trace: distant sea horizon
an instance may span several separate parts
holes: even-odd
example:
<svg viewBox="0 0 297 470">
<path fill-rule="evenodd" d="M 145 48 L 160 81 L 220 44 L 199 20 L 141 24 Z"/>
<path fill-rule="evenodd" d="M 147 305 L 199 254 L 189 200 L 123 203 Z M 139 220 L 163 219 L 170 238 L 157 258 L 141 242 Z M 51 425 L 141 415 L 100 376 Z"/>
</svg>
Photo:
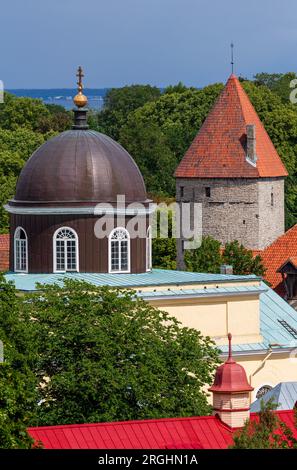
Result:
<svg viewBox="0 0 297 470">
<path fill-rule="evenodd" d="M 8 89 L 7 91 L 19 97 L 27 97 L 34 98 L 42 100 L 46 104 L 54 104 L 62 106 L 67 110 L 72 109 L 74 105 L 73 102 L 73 98 L 77 93 L 77 89 L 61 88 L 55 88 L 51 89 Z M 92 109 L 99 110 L 103 107 L 104 102 L 104 98 L 109 88 L 101 88 L 97 89 L 89 88 L 85 88 L 83 92 L 88 98 L 88 107 Z"/>
</svg>

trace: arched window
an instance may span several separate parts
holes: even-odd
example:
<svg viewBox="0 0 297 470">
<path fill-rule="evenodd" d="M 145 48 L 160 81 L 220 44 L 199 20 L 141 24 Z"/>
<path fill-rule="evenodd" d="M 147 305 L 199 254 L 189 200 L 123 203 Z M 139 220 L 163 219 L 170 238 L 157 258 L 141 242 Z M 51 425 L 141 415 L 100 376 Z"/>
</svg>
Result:
<svg viewBox="0 0 297 470">
<path fill-rule="evenodd" d="M 151 226 L 149 226 L 147 230 L 146 241 L 146 270 L 149 271 L 152 269 L 152 235 Z"/>
<path fill-rule="evenodd" d="M 256 394 L 256 399 L 258 399 L 262 398 L 265 394 L 271 390 L 272 390 L 272 386 L 268 385 L 265 385 L 261 386 L 258 390 Z"/>
<path fill-rule="evenodd" d="M 62 227 L 57 230 L 54 235 L 53 239 L 54 265 L 54 272 L 79 271 L 78 238 L 76 232 L 72 229 L 68 227 Z"/>
<path fill-rule="evenodd" d="M 119 227 L 113 230 L 110 234 L 109 239 L 109 272 L 130 272 L 130 239 L 128 231 L 125 228 Z"/>
<path fill-rule="evenodd" d="M 15 272 L 28 272 L 28 244 L 27 235 L 24 229 L 19 227 L 15 230 L 14 239 L 14 268 Z"/>
</svg>

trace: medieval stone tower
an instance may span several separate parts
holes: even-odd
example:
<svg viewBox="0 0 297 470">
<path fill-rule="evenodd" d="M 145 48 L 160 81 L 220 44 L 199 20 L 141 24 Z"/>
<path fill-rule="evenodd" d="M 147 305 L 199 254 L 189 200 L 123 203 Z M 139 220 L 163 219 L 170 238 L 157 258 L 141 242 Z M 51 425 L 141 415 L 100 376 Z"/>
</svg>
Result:
<svg viewBox="0 0 297 470">
<path fill-rule="evenodd" d="M 223 243 L 237 240 L 246 247 L 255 250 L 261 250 L 270 244 L 284 232 L 284 180 L 287 172 L 278 154 L 248 97 L 236 76 L 232 74 L 228 80 L 226 85 L 175 172 L 176 182 L 176 198 L 178 202 L 202 203 L 202 232 L 204 236 L 209 235 Z M 177 242 L 178 267 L 183 269 L 183 237 Z"/>
</svg>

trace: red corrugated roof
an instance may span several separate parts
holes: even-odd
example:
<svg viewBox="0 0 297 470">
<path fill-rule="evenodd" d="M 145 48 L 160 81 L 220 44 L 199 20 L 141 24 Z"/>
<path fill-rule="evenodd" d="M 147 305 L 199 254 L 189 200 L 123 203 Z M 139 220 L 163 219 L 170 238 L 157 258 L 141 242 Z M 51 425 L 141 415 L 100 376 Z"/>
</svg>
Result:
<svg viewBox="0 0 297 470">
<path fill-rule="evenodd" d="M 285 291 L 282 280 L 282 275 L 276 271 L 290 258 L 290 259 L 297 261 L 297 224 L 296 224 L 272 243 L 268 247 L 261 251 L 253 251 L 254 255 L 258 254 L 261 256 L 264 265 L 267 269 L 266 273 L 264 277 L 271 285 L 274 290 L 280 295 L 284 295 Z"/>
<path fill-rule="evenodd" d="M 225 448 L 232 443 L 232 436 L 230 429 L 213 416 L 192 418 L 176 418 L 107 423 L 72 425 L 42 427 L 29 429 L 30 435 L 37 441 L 41 441 L 46 449 L 76 449 L 80 448 L 115 449 L 142 449 L 199 448 Z"/>
<path fill-rule="evenodd" d="M 246 177 L 250 178 L 286 176 L 288 173 L 248 97 L 236 76 L 231 74 L 226 85 L 188 150 L 179 165 L 175 173 L 176 177 L 218 178 L 239 177 Z M 258 158 L 256 168 L 246 161 L 246 151 L 245 147 L 246 135 L 246 128 L 247 124 L 254 124 L 256 128 L 256 154 Z"/>
<path fill-rule="evenodd" d="M 46 449 L 167 449 L 181 449 L 185 448 L 206 449 L 224 449 L 233 443 L 232 437 L 234 430 L 225 425 L 217 418 L 213 416 L 204 416 L 200 417 L 161 419 L 106 423 L 37 427 L 28 429 L 31 436 L 37 441 L 41 441 Z M 297 433 L 294 429 L 294 419 L 293 410 L 277 412 L 281 420 L 285 422 L 294 432 L 297 438 Z M 252 412 L 251 419 L 255 419 L 257 415 Z"/>
<path fill-rule="evenodd" d="M 7 271 L 9 267 L 9 234 L 0 234 L 0 271 Z"/>
</svg>

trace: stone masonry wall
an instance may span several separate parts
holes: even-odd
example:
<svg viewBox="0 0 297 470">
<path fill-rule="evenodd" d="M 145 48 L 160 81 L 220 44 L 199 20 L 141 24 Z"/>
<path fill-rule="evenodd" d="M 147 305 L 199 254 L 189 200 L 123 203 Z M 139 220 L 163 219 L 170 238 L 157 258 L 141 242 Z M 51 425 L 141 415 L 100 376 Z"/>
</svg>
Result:
<svg viewBox="0 0 297 470">
<path fill-rule="evenodd" d="M 284 179 L 271 179 L 260 180 L 258 184 L 259 188 L 259 243 L 260 249 L 263 249 L 269 245 L 281 235 L 283 234 L 285 229 L 284 200 Z"/>
<path fill-rule="evenodd" d="M 203 236 L 209 235 L 218 240 L 223 244 L 234 240 L 238 241 L 248 248 L 256 250 L 261 250 L 267 246 L 280 235 L 284 232 L 284 182 L 282 178 L 248 179 L 231 178 L 227 179 L 220 178 L 212 179 L 178 178 L 176 184 L 176 198 L 178 202 L 197 202 L 202 203 L 202 213 Z M 184 268 L 182 257 L 182 239 L 177 242 L 177 259 L 179 270 Z"/>
</svg>

